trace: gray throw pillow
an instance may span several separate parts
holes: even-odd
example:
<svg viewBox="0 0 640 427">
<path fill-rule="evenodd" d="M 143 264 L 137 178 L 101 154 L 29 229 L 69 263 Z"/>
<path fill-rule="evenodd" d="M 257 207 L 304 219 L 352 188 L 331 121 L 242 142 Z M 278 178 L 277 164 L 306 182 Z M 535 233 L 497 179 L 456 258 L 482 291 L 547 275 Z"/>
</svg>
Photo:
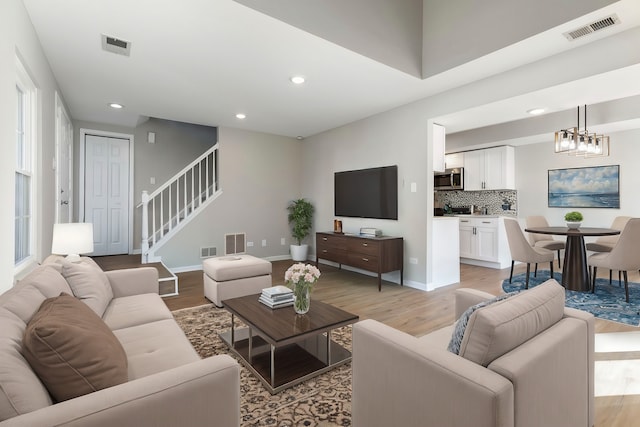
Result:
<svg viewBox="0 0 640 427">
<path fill-rule="evenodd" d="M 83 257 L 80 262 L 74 263 L 66 260 L 62 260 L 62 273 L 69 285 L 74 295 L 90 307 L 98 316 L 102 317 L 108 305 L 113 298 L 113 294 L 109 280 L 104 271 L 90 258 Z"/>
<path fill-rule="evenodd" d="M 465 311 L 456 322 L 452 336 L 448 346 L 447 350 L 457 355 L 460 353 L 460 349 L 464 334 L 470 317 L 475 311 L 481 308 L 506 299 L 518 293 L 519 291 L 509 293 L 500 295 L 472 306 Z"/>
</svg>

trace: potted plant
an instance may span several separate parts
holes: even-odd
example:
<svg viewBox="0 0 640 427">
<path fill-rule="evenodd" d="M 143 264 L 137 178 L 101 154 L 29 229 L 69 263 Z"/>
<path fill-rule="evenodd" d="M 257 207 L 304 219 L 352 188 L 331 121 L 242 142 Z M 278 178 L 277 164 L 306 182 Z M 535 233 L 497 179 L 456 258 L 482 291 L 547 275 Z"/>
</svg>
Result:
<svg viewBox="0 0 640 427">
<path fill-rule="evenodd" d="M 564 218 L 566 222 L 567 227 L 571 229 L 575 229 L 579 228 L 583 219 L 583 215 L 580 212 L 574 211 L 567 213 Z"/>
<path fill-rule="evenodd" d="M 303 198 L 291 201 L 288 207 L 288 221 L 292 226 L 292 235 L 298 245 L 290 245 L 291 256 L 294 261 L 304 261 L 307 259 L 308 251 L 308 245 L 301 243 L 309 234 L 312 227 L 312 223 L 314 208 L 310 202 Z"/>
</svg>

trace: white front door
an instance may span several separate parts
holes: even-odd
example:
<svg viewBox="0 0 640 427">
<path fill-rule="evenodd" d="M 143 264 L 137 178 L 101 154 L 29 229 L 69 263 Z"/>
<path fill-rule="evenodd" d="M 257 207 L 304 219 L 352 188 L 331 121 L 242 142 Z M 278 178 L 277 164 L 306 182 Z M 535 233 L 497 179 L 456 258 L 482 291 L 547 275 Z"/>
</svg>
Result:
<svg viewBox="0 0 640 427">
<path fill-rule="evenodd" d="M 108 255 L 125 254 L 129 252 L 129 151 L 129 139 L 91 135 L 86 133 L 85 138 L 84 214 L 85 222 L 92 222 L 94 231 L 94 251 L 92 255 Z"/>
<path fill-rule="evenodd" d="M 55 120 L 56 152 L 56 223 L 66 223 L 71 222 L 72 218 L 73 192 L 72 180 L 73 138 L 73 128 L 68 115 L 56 91 L 55 102 L 55 112 L 56 116 Z"/>
</svg>

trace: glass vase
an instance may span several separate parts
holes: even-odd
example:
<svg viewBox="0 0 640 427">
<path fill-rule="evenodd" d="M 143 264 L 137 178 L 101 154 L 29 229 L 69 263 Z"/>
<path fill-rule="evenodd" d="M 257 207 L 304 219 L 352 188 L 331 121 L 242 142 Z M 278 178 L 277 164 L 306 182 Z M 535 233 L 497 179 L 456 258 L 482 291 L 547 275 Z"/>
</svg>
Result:
<svg viewBox="0 0 640 427">
<path fill-rule="evenodd" d="M 309 311 L 310 305 L 310 291 L 309 287 L 297 287 L 294 291 L 294 304 L 293 304 L 295 312 L 299 314 L 305 314 Z"/>
</svg>

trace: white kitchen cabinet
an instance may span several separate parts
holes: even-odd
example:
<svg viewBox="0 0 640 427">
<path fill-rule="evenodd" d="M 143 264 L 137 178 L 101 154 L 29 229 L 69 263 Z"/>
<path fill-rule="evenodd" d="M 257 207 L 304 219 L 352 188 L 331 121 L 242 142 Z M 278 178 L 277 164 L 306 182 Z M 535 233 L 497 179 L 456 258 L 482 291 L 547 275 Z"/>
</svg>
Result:
<svg viewBox="0 0 640 427">
<path fill-rule="evenodd" d="M 461 262 L 471 264 L 484 266 L 492 268 L 504 268 L 510 265 L 510 254 L 504 230 L 503 219 L 496 217 L 483 217 L 466 216 L 460 217 L 459 224 L 460 256 Z"/>
<path fill-rule="evenodd" d="M 449 169 L 454 168 L 460 168 L 464 167 L 464 153 L 462 152 L 457 152 L 459 153 L 455 153 L 447 154 L 445 156 L 445 168 Z"/>
<path fill-rule="evenodd" d="M 445 128 L 442 126 L 437 124 L 433 124 L 433 168 L 434 172 L 444 172 L 446 167 L 445 162 L 445 139 L 446 135 Z"/>
<path fill-rule="evenodd" d="M 492 190 L 515 189 L 515 167 L 514 148 L 510 146 L 503 146 L 486 149 L 464 152 L 464 190 L 470 191 L 487 190 Z"/>
</svg>

